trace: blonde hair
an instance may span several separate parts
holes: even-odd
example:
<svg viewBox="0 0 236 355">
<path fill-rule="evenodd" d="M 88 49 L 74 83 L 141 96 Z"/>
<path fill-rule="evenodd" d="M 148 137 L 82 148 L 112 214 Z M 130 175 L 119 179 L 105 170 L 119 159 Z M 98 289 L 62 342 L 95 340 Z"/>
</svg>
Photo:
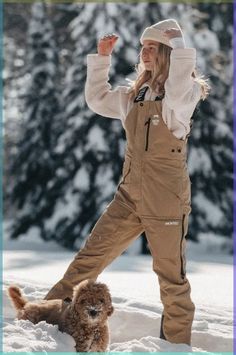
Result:
<svg viewBox="0 0 236 355">
<path fill-rule="evenodd" d="M 137 73 L 137 78 L 133 81 L 129 79 L 128 80 L 130 87 L 129 94 L 131 98 L 137 96 L 140 89 L 143 84 L 148 81 L 154 91 L 158 83 L 159 85 L 161 95 L 165 92 L 164 86 L 165 82 L 168 77 L 169 70 L 170 64 L 170 56 L 172 48 L 160 42 L 158 49 L 156 61 L 153 71 L 147 71 L 144 66 L 141 56 L 139 55 L 140 59 L 139 63 L 135 65 L 135 69 Z M 203 101 L 207 97 L 211 88 L 204 76 L 199 74 L 196 68 L 195 68 L 191 75 L 194 79 L 194 81 L 198 82 L 201 86 L 202 91 L 201 98 Z"/>
</svg>

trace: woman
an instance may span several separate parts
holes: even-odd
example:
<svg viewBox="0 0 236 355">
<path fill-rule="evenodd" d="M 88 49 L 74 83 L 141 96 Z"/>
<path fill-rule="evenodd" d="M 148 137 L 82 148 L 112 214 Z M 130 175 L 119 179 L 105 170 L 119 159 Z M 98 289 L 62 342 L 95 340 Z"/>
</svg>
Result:
<svg viewBox="0 0 236 355">
<path fill-rule="evenodd" d="M 202 78 L 196 78 L 195 70 L 196 62 L 196 49 L 185 47 L 182 31 L 175 20 L 167 19 L 145 29 L 140 39 L 142 46 L 137 78 L 130 87 L 120 86 L 113 90 L 108 82 L 108 75 L 112 52 L 118 37 L 114 35 L 105 36 L 98 42 L 98 53 L 88 55 L 88 67 L 85 91 L 87 104 L 93 111 L 106 117 L 120 118 L 126 133 L 127 142 L 122 177 L 113 199 L 93 228 L 85 245 L 75 257 L 61 280 L 47 294 L 46 299 L 60 298 L 71 299 L 73 286 L 87 278 L 96 279 L 103 269 L 127 248 L 129 244 L 145 231 L 153 259 L 153 269 L 158 275 L 162 302 L 164 307 L 161 325 L 160 337 L 174 343 L 191 343 L 191 327 L 194 315 L 194 306 L 190 297 L 190 286 L 186 277 L 185 262 L 185 238 L 188 227 L 188 218 L 191 208 L 190 182 L 186 162 L 186 146 L 190 128 L 191 117 L 199 100 L 206 98 L 209 87 Z"/>
</svg>

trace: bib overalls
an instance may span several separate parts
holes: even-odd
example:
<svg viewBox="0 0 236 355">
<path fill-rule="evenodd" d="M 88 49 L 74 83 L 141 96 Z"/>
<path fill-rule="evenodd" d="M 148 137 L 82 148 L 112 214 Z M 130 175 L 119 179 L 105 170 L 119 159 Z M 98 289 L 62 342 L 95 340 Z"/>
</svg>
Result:
<svg viewBox="0 0 236 355">
<path fill-rule="evenodd" d="M 190 286 L 185 274 L 185 238 L 188 227 L 188 217 L 191 210 L 190 181 L 186 161 L 186 147 L 187 139 L 181 140 L 175 137 L 167 127 L 162 118 L 162 104 L 160 99 L 159 101 L 139 101 L 135 102 L 125 121 L 125 127 L 127 142 L 122 177 L 114 197 L 94 226 L 84 247 L 78 252 L 61 280 L 47 294 L 46 299 L 65 298 L 72 297 L 72 287 L 86 278 L 96 279 L 103 269 L 125 250 L 129 244 L 145 232 L 153 259 L 153 268 L 157 275 L 159 280 L 161 300 L 164 307 L 161 324 L 161 337 L 173 343 L 183 343 L 190 344 L 191 336 L 191 328 L 194 315 L 194 306 L 190 297 Z"/>
</svg>

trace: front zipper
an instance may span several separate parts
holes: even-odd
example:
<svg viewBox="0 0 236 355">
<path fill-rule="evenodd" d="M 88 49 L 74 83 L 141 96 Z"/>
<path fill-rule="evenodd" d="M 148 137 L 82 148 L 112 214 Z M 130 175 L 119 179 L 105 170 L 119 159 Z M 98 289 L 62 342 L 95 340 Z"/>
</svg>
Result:
<svg viewBox="0 0 236 355">
<path fill-rule="evenodd" d="M 146 136 L 146 140 L 145 151 L 149 150 L 148 149 L 148 145 L 149 141 L 148 143 L 149 136 L 149 132 L 151 120 L 151 118 L 150 118 L 145 122 L 145 126 L 147 124 Z"/>
<path fill-rule="evenodd" d="M 180 251 L 181 267 L 181 276 L 183 280 L 185 278 L 185 274 L 183 262 L 182 250 L 182 246 L 184 235 L 184 223 L 185 215 L 183 215 L 182 222 L 182 233 L 180 247 Z"/>
</svg>

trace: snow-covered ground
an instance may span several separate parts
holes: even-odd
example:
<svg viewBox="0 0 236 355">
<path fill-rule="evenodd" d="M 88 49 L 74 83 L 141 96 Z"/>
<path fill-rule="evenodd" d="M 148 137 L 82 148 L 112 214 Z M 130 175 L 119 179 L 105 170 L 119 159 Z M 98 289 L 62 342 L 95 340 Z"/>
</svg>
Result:
<svg viewBox="0 0 236 355">
<path fill-rule="evenodd" d="M 195 317 L 192 330 L 192 347 L 182 344 L 172 344 L 159 338 L 159 333 L 162 308 L 157 277 L 152 270 L 152 260 L 150 256 L 138 256 L 133 253 L 134 247 L 130 249 L 129 254 L 125 254 L 116 260 L 100 275 L 99 280 L 106 283 L 109 287 L 112 295 L 115 311 L 109 321 L 111 335 L 110 352 L 205 352 L 218 353 L 233 352 L 233 257 L 222 254 L 216 246 L 218 239 L 203 235 L 201 235 L 202 244 L 188 242 L 187 255 L 188 260 L 187 267 L 188 276 L 192 289 L 192 298 L 196 307 Z M 5 240 L 3 256 L 4 270 L 3 279 L 3 306 L 4 318 L 3 331 L 5 352 L 74 352 L 74 339 L 67 334 L 59 332 L 57 326 L 53 326 L 44 322 L 34 325 L 28 321 L 22 321 L 15 320 L 15 313 L 6 294 L 6 287 L 13 283 L 18 284 L 29 299 L 34 300 L 42 298 L 48 290 L 63 274 L 74 255 L 53 243 L 45 243 L 34 236 L 32 231 L 32 239 L 21 238 L 18 242 Z"/>
</svg>

